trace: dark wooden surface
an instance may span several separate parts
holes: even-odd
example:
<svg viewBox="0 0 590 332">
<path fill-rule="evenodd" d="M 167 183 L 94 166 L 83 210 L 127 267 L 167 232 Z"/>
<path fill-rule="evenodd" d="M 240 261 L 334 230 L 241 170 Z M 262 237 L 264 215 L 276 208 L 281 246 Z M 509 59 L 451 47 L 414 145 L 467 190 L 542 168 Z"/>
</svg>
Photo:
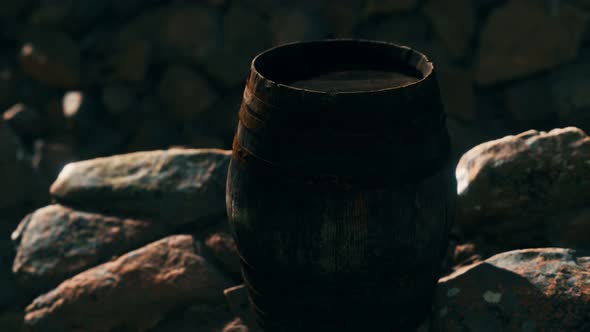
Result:
<svg viewBox="0 0 590 332">
<path fill-rule="evenodd" d="M 410 50 L 387 44 L 346 42 L 337 46 L 338 52 L 356 52 L 370 58 L 373 45 L 378 49 L 374 57 L 390 56 L 395 68 L 406 68 L 398 77 L 401 83 L 412 65 L 423 79 L 402 88 L 335 94 L 320 91 L 295 89 L 291 86 L 270 81 L 256 70 L 256 65 L 277 70 L 283 67 L 255 62 L 244 96 L 228 177 L 226 197 L 229 218 L 242 262 L 243 276 L 260 324 L 267 331 L 347 331 L 408 330 L 418 325 L 428 314 L 433 288 L 438 278 L 442 257 L 446 252 L 448 232 L 452 219 L 456 189 L 453 166 L 448 163 L 449 145 L 438 89 L 431 67 L 420 55 Z M 321 63 L 312 64 L 310 73 L 293 70 L 275 76 L 286 82 L 306 84 L 323 84 L 337 76 L 346 87 L 356 90 L 360 78 L 362 89 L 367 88 L 362 74 L 317 76 Z M 332 47 L 315 44 L 311 49 L 321 51 L 327 60 Z M 356 72 L 355 68 L 342 68 L 331 72 Z M 274 61 L 268 54 L 262 60 Z"/>
<path fill-rule="evenodd" d="M 370 91 L 403 86 L 418 81 L 418 78 L 401 73 L 396 72 L 373 70 L 354 70 L 352 71 L 341 71 L 324 74 L 309 79 L 297 81 L 291 84 L 294 87 L 327 92 L 343 92 L 366 91 Z"/>
</svg>

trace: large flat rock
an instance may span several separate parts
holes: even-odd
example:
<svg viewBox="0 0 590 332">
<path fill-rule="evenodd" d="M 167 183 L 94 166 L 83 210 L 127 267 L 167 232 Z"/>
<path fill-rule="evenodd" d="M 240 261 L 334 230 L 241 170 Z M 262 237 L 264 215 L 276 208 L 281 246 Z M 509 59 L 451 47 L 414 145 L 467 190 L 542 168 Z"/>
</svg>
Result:
<svg viewBox="0 0 590 332">
<path fill-rule="evenodd" d="M 211 221 L 210 218 L 225 215 L 225 187 L 230 151 L 210 149 L 173 149 L 125 154 L 77 162 L 66 165 L 50 189 L 51 195 L 60 202 L 102 211 L 120 213 L 157 220 L 174 225 L 193 223 L 203 225 Z"/>
</svg>

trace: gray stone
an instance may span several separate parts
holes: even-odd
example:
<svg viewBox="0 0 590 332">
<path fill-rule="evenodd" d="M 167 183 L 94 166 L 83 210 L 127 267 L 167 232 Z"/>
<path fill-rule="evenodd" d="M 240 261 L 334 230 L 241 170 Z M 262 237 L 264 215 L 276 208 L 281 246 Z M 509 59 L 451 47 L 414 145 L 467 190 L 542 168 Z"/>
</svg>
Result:
<svg viewBox="0 0 590 332">
<path fill-rule="evenodd" d="M 467 233 L 483 236 L 491 243 L 503 246 L 504 250 L 529 247 L 569 245 L 564 236 L 571 224 L 582 223 L 578 219 L 589 215 L 584 213 L 590 194 L 586 189 L 590 182 L 590 138 L 582 130 L 572 127 L 545 132 L 540 132 L 533 130 L 481 144 L 464 154 L 457 166 L 456 173 L 458 184 L 458 204 L 457 223 Z M 590 246 L 584 232 L 578 236 L 586 239 L 585 247 Z"/>
<path fill-rule="evenodd" d="M 126 219 L 87 212 L 78 211 L 59 205 L 51 205 L 40 209 L 25 218 L 13 234 L 13 239 L 18 242 L 18 249 L 13 266 L 13 270 L 21 284 L 34 291 L 43 291 L 51 288 L 70 277 L 89 268 L 109 260 L 114 256 L 120 255 L 137 248 L 167 234 L 165 226 L 157 223 L 133 219 Z"/>
<path fill-rule="evenodd" d="M 208 304 L 214 306 L 224 303 L 222 291 L 227 284 L 223 276 L 195 251 L 195 243 L 190 235 L 177 235 L 168 237 L 128 253 L 114 260 L 92 268 L 65 281 L 52 291 L 38 297 L 26 308 L 25 323 L 31 331 L 80 331 L 97 332 L 117 330 L 144 331 L 154 327 L 168 314 L 179 307 L 187 306 L 193 303 Z"/>
<path fill-rule="evenodd" d="M 176 225 L 191 223 L 203 226 L 214 220 L 209 219 L 225 214 L 225 185 L 229 160 L 231 152 L 222 150 L 208 149 L 173 149 L 144 152 L 140 152 L 95 159 L 72 163 L 65 167 L 51 187 L 50 194 L 59 201 L 100 210 L 114 211 L 157 220 Z"/>
</svg>

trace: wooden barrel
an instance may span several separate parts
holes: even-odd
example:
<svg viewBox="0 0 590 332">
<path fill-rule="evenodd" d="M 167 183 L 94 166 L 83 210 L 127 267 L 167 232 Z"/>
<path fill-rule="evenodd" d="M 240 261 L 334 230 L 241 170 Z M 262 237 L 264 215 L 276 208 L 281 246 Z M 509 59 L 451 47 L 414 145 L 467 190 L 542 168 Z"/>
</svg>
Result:
<svg viewBox="0 0 590 332">
<path fill-rule="evenodd" d="M 239 115 L 240 119 L 235 137 L 227 184 L 227 211 L 242 263 L 242 273 L 258 321 L 265 331 L 402 331 L 412 329 L 427 316 L 442 259 L 446 249 L 456 193 L 454 168 L 449 161 L 449 138 L 432 63 L 422 54 L 409 48 L 388 43 L 359 40 L 329 40 L 289 44 L 266 51 L 253 60 Z"/>
</svg>

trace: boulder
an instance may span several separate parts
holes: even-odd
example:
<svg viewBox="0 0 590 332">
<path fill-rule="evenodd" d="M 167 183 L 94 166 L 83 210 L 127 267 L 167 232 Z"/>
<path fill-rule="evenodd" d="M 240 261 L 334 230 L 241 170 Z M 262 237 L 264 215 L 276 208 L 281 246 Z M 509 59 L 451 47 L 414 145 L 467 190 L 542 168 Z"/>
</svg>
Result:
<svg viewBox="0 0 590 332">
<path fill-rule="evenodd" d="M 437 78 L 439 79 L 441 96 L 445 110 L 448 116 L 456 118 L 463 121 L 471 121 L 475 119 L 476 109 L 476 97 L 473 85 L 473 74 L 471 70 L 456 66 L 444 66 L 437 70 Z"/>
<path fill-rule="evenodd" d="M 590 184 L 590 138 L 581 129 L 571 127 L 542 132 L 533 130 L 480 144 L 463 155 L 457 166 L 456 173 L 458 184 L 458 204 L 457 223 L 466 233 L 484 236 L 491 243 L 503 245 L 505 250 L 527 247 L 569 245 L 566 234 L 571 227 L 580 227 L 584 229 L 590 224 L 590 220 L 585 220 L 587 203 L 590 199 L 590 192 L 586 189 Z M 587 241 L 584 247 L 590 246 Z"/>
<path fill-rule="evenodd" d="M 9 208 L 13 208 L 28 204 L 34 200 L 35 182 L 35 175 L 31 163 L 31 157 L 23 145 L 20 139 L 8 125 L 0 120 L 0 173 L 2 176 L 2 184 L 0 187 L 0 209 Z"/>
<path fill-rule="evenodd" d="M 202 64 L 209 75 L 224 86 L 229 88 L 243 85 L 246 81 L 249 71 L 251 62 L 254 56 L 271 46 L 271 38 L 272 34 L 269 28 L 268 22 L 262 17 L 258 11 L 247 6 L 240 2 L 232 2 L 232 4 L 223 17 L 223 42 L 213 49 L 211 54 L 203 59 Z"/>
<path fill-rule="evenodd" d="M 197 331 L 202 332 L 220 332 L 233 317 L 226 303 L 216 305 L 206 304 L 194 304 L 187 308 L 168 316 L 165 321 L 161 322 L 158 326 L 150 330 L 150 332 L 193 332 Z"/>
<path fill-rule="evenodd" d="M 564 122 L 573 125 L 582 126 L 586 130 L 590 130 L 590 100 L 590 93 L 587 92 L 590 87 L 590 76 L 587 74 L 590 70 L 590 52 L 587 52 L 575 62 L 564 66 L 548 74 L 547 78 L 550 83 L 550 95 L 555 105 L 555 110 L 559 119 Z M 540 98 L 536 95 L 534 99 Z"/>
<path fill-rule="evenodd" d="M 180 120 L 189 120 L 198 116 L 209 108 L 218 96 L 210 85 L 207 79 L 198 73 L 190 67 L 173 65 L 168 68 L 164 74 L 159 86 L 159 95 L 168 112 Z"/>
<path fill-rule="evenodd" d="M 33 108 L 21 103 L 19 103 L 14 105 L 4 112 L 2 115 L 3 120 L 21 137 L 25 139 L 32 139 L 38 137 L 43 134 L 46 128 L 42 118 L 38 112 Z"/>
<path fill-rule="evenodd" d="M 115 84 L 106 86 L 102 89 L 102 102 L 108 112 L 112 114 L 117 115 L 125 112 L 132 111 L 136 104 L 136 98 L 135 91 L 130 87 L 126 85 L 118 84 Z"/>
<path fill-rule="evenodd" d="M 109 260 L 114 256 L 121 255 L 166 235 L 166 230 L 163 225 L 135 219 L 126 219 L 87 212 L 78 211 L 56 204 L 39 209 L 25 218 L 13 234 L 13 239 L 19 244 L 13 267 L 13 271 L 22 285 L 34 292 L 46 291 L 68 278 L 87 269 Z"/>
<path fill-rule="evenodd" d="M 81 64 L 79 48 L 76 43 L 64 33 L 58 31 L 44 30 L 37 29 L 25 32 L 22 39 L 22 46 L 20 52 L 20 60 L 23 70 L 34 79 L 51 87 L 67 89 L 75 88 L 80 85 Z"/>
<path fill-rule="evenodd" d="M 437 35 L 446 47 L 455 58 L 462 58 L 468 54 L 470 50 L 475 29 L 476 22 L 474 5 L 472 0 L 429 0 L 424 7 L 424 12 L 429 18 Z"/>
<path fill-rule="evenodd" d="M 476 74 L 476 79 L 479 84 L 490 84 L 522 77 L 551 68 L 572 60 L 576 58 L 588 25 L 588 14 L 565 4 L 561 4 L 558 11 L 551 11 L 546 7 L 545 2 L 534 0 L 514 0 L 492 11 L 482 32 L 478 55 Z M 534 38 L 541 35 L 543 38 Z"/>
<path fill-rule="evenodd" d="M 273 34 L 273 44 L 277 45 L 291 42 L 326 38 L 327 32 L 322 23 L 321 17 L 315 13 L 294 7 L 287 6 L 273 13 L 270 22 L 270 29 Z"/>
<path fill-rule="evenodd" d="M 450 275 L 439 280 L 431 323 L 431 332 L 452 332 L 521 331 L 525 332 L 540 331 L 588 331 L 590 327 L 587 314 L 590 309 L 590 260 L 589 253 L 568 249 L 550 248 L 511 251 L 496 255 L 484 261 L 461 269 Z"/>
<path fill-rule="evenodd" d="M 418 6 L 419 0 L 368 0 L 365 6 L 365 13 L 368 15 L 377 15 L 388 14 L 392 12 L 399 11 L 410 11 L 414 9 Z"/>
<path fill-rule="evenodd" d="M 225 199 L 225 184 L 231 151 L 208 149 L 170 149 L 126 154 L 89 160 L 67 164 L 49 190 L 51 195 L 59 201 L 93 209 L 129 214 L 175 225 L 193 223 L 198 226 L 207 226 L 211 219 L 226 214 Z"/>
<path fill-rule="evenodd" d="M 65 281 L 52 291 L 38 297 L 26 308 L 25 323 L 32 331 L 70 331 L 105 332 L 115 330 L 123 330 L 144 331 L 157 325 L 166 315 L 174 310 L 193 303 L 208 304 L 214 306 L 223 303 L 223 289 L 227 284 L 222 275 L 208 264 L 195 250 L 195 243 L 192 237 L 187 235 L 178 235 L 168 237 L 126 254 L 116 259 L 85 271 Z"/>
<path fill-rule="evenodd" d="M 235 280 L 241 280 L 241 270 L 240 261 L 235 241 L 228 226 L 228 222 L 224 220 L 225 221 L 207 231 L 203 237 L 203 243 L 206 250 L 211 254 L 212 258 L 224 272 L 228 274 Z"/>
</svg>

